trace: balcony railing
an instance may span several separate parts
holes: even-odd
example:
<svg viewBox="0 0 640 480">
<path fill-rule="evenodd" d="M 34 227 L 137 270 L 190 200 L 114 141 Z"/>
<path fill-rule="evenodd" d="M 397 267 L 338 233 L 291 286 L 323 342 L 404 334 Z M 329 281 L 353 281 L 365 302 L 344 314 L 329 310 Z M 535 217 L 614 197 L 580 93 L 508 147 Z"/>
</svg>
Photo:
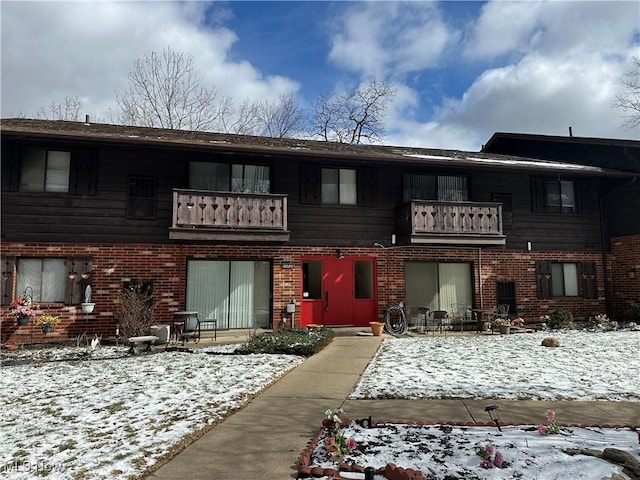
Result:
<svg viewBox="0 0 640 480">
<path fill-rule="evenodd" d="M 414 200 L 399 207 L 397 218 L 398 235 L 403 243 L 414 244 L 455 244 L 478 245 L 505 245 L 505 239 L 502 228 L 502 205 L 498 203 L 421 201 Z"/>
<path fill-rule="evenodd" d="M 255 194 L 174 189 L 173 196 L 173 219 L 170 231 L 170 239 L 238 241 L 289 241 L 289 234 L 287 227 L 287 195 Z"/>
</svg>

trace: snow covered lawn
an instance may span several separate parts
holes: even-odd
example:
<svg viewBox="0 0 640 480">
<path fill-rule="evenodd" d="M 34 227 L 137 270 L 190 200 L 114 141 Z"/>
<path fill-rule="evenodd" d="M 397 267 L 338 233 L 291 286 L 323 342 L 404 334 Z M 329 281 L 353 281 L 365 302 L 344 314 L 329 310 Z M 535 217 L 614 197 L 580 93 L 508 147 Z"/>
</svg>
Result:
<svg viewBox="0 0 640 480">
<path fill-rule="evenodd" d="M 276 379 L 303 361 L 301 357 L 281 355 L 211 355 L 202 353 L 168 352 L 147 355 L 123 356 L 113 348 L 100 348 L 94 360 L 54 361 L 2 367 L 2 390 L 0 436 L 0 478 L 31 479 L 39 476 L 51 479 L 123 479 L 140 474 L 179 447 L 183 440 L 222 420 L 229 412 L 239 408 Z"/>
<path fill-rule="evenodd" d="M 553 334 L 542 332 L 531 334 L 456 336 L 385 339 L 350 398 L 356 399 L 397 398 L 484 398 L 550 400 L 579 400 L 640 401 L 640 330 L 600 333 L 571 331 Z M 541 347 L 541 341 L 548 336 L 558 337 L 561 346 L 557 348 Z"/>
</svg>

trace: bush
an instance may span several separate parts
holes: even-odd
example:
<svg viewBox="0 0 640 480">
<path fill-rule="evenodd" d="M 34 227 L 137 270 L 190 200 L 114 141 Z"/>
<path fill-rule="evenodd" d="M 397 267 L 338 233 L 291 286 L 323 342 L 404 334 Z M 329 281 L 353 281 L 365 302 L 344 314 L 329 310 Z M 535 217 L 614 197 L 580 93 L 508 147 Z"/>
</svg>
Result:
<svg viewBox="0 0 640 480">
<path fill-rule="evenodd" d="M 631 318 L 634 323 L 639 324 L 640 324 L 640 301 L 636 301 L 631 307 Z"/>
<path fill-rule="evenodd" d="M 333 330 L 324 328 L 307 330 L 307 329 L 296 328 L 279 332 L 268 332 L 258 335 L 253 338 L 245 345 L 235 352 L 239 354 L 263 353 L 276 354 L 288 354 L 309 357 L 321 350 L 332 340 L 335 335 Z"/>
<path fill-rule="evenodd" d="M 558 309 L 551 313 L 549 320 L 548 319 L 547 323 L 548 328 L 553 329 L 571 328 L 573 325 L 573 318 L 572 313 L 568 311 L 563 309 Z"/>
<path fill-rule="evenodd" d="M 133 281 L 124 287 L 117 300 L 116 314 L 119 322 L 120 335 L 125 338 L 148 335 L 150 327 L 154 322 L 154 317 L 156 305 L 154 297 L 152 293 L 152 284 L 150 281 L 136 282 Z"/>
</svg>

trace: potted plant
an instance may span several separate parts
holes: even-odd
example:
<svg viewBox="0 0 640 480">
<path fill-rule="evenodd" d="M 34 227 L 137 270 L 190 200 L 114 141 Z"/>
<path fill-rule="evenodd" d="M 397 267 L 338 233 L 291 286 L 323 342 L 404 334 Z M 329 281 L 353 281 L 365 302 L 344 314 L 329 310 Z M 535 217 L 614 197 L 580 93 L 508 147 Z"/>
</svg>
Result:
<svg viewBox="0 0 640 480">
<path fill-rule="evenodd" d="M 92 303 L 91 300 L 92 290 L 91 285 L 87 285 L 86 289 L 85 290 L 85 300 L 81 305 L 82 311 L 85 313 L 92 313 L 94 309 L 96 303 Z"/>
<path fill-rule="evenodd" d="M 498 328 L 501 334 L 509 334 L 510 332 L 511 323 L 509 319 L 503 318 L 498 318 L 494 321 L 493 325 Z"/>
<path fill-rule="evenodd" d="M 16 319 L 18 325 L 27 325 L 31 317 L 36 317 L 39 306 L 32 301 L 32 294 L 27 292 L 32 291 L 31 287 L 27 287 L 21 295 L 13 300 L 10 305 L 9 310 Z"/>
<path fill-rule="evenodd" d="M 58 316 L 52 315 L 42 315 L 36 320 L 36 324 L 42 328 L 42 333 L 50 333 L 54 330 L 54 326 L 58 324 L 60 320 Z"/>
</svg>

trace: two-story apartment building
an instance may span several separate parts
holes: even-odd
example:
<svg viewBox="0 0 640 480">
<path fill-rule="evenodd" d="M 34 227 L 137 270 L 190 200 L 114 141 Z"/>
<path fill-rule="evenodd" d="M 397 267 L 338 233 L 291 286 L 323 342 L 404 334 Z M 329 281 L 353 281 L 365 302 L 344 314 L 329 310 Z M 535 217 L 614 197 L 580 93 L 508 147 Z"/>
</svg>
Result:
<svg viewBox="0 0 640 480">
<path fill-rule="evenodd" d="M 83 333 L 113 335 L 118 322 L 115 303 L 125 282 L 150 280 L 157 303 L 157 323 L 170 322 L 174 311 L 198 311 L 201 319 L 216 319 L 219 328 L 277 327 L 282 320 L 296 325 L 363 326 L 380 317 L 391 300 L 404 301 L 410 316 L 420 307 L 449 310 L 458 303 L 489 311 L 499 303 L 510 303 L 512 312 L 532 321 L 558 307 L 568 308 L 578 319 L 606 311 L 605 265 L 608 236 L 603 201 L 635 178 L 636 172 L 602 166 L 510 156 L 492 153 L 358 145 L 42 120 L 10 119 L 2 121 L 2 342 L 17 342 L 41 339 L 31 326 L 18 327 L 5 306 L 29 285 L 45 311 L 60 315 L 63 320 L 55 333 L 63 338 Z M 79 310 L 85 284 L 92 284 L 95 310 L 88 315 Z M 297 306 L 293 315 L 285 311 L 292 302 Z M 637 153 L 640 141 L 630 145 Z"/>
</svg>

